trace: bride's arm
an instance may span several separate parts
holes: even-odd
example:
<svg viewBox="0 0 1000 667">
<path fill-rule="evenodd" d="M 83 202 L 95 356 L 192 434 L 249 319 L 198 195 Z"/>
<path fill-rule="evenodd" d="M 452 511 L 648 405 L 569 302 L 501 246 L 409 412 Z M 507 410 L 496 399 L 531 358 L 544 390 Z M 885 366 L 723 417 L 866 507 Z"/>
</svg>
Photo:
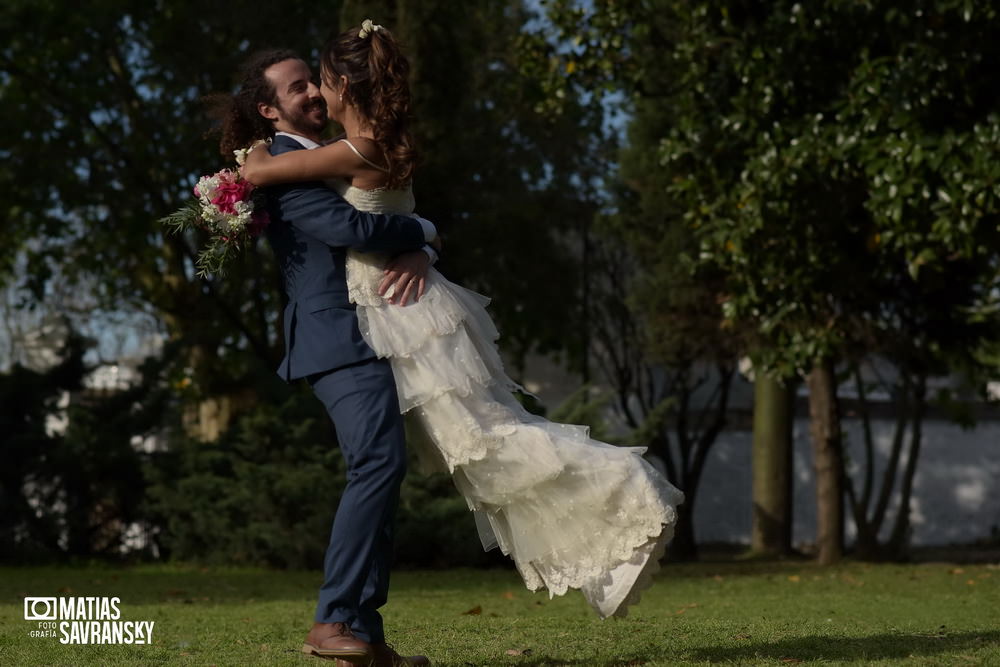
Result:
<svg viewBox="0 0 1000 667">
<path fill-rule="evenodd" d="M 264 146 L 260 146 L 248 155 L 242 172 L 245 179 L 258 186 L 311 181 L 321 181 L 332 178 L 350 179 L 367 166 L 345 143 L 339 141 L 310 150 L 299 150 L 289 151 L 277 156 L 272 156 Z"/>
</svg>

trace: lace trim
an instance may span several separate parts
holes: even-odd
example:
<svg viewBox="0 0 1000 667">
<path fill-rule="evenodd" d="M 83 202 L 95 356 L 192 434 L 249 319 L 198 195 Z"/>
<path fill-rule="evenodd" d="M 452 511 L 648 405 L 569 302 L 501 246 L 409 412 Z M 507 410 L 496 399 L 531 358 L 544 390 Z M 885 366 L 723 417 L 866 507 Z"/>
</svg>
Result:
<svg viewBox="0 0 1000 667">
<path fill-rule="evenodd" d="M 543 583 L 543 587 L 550 591 L 550 597 L 565 594 L 569 588 L 580 589 L 606 576 L 617 567 L 629 562 L 638 550 L 652 539 L 661 539 L 663 548 L 672 537 L 677 518 L 676 512 L 672 506 L 682 501 L 658 494 L 648 500 L 655 501 L 640 515 L 633 515 L 627 524 L 617 526 L 622 534 L 612 537 L 608 531 L 600 536 L 617 547 L 605 559 L 585 559 L 574 568 L 563 568 L 558 572 L 541 571 L 536 563 L 530 563 Z M 658 559 L 651 556 L 647 561 L 642 574 L 637 578 L 636 583 L 647 586 L 651 583 L 652 574 L 656 571 Z M 624 615 L 629 600 L 635 595 L 641 595 L 642 587 L 638 588 L 633 584 L 631 591 L 615 611 L 615 615 Z"/>
<path fill-rule="evenodd" d="M 675 523 L 664 526 L 651 554 L 628 594 L 612 615 L 621 618 L 627 617 L 629 608 L 641 601 L 642 594 L 652 586 L 655 574 L 660 571 L 660 562 L 665 555 L 668 543 L 673 539 Z"/>
<path fill-rule="evenodd" d="M 395 314 L 377 293 L 377 281 L 381 281 L 381 260 L 374 256 L 362 257 L 352 251 L 348 257 L 348 286 L 352 302 L 356 302 L 362 336 L 380 356 L 390 358 L 400 391 L 401 412 L 415 411 L 447 469 L 453 474 L 471 509 L 485 513 L 496 544 L 512 558 L 530 590 L 548 589 L 551 597 L 573 588 L 581 590 L 600 616 L 624 616 L 650 584 L 673 531 L 677 516 L 674 507 L 684 495 L 650 472 L 637 447 L 631 451 L 590 440 L 587 428 L 554 424 L 528 414 L 507 392 L 520 387 L 504 373 L 495 341 L 499 335 L 485 311 L 486 298 L 443 280 L 429 288 L 420 307 L 406 306 L 408 327 L 398 332 L 389 318 Z M 566 533 L 554 551 L 535 552 L 546 546 L 544 534 L 526 549 L 519 547 L 516 525 L 532 524 L 532 511 L 555 522 L 574 510 L 552 506 L 548 499 L 559 496 L 558 488 L 548 486 L 569 472 L 559 456 L 562 439 L 595 447 L 594 455 L 616 456 L 636 456 L 634 463 L 621 462 L 623 476 L 617 485 L 604 480 L 611 494 L 604 506 L 621 506 L 617 515 L 589 517 L 600 527 L 581 537 Z M 475 484 L 476 475 L 490 475 L 499 464 L 486 457 L 492 452 L 508 452 L 507 457 L 526 451 L 521 458 L 532 465 L 516 478 L 494 486 Z M 611 573 L 630 564 L 639 570 L 616 609 L 601 608 L 604 589 L 615 584 Z M 655 540 L 643 564 L 632 562 Z M 623 488 L 629 495 L 628 502 L 613 502 Z"/>
</svg>

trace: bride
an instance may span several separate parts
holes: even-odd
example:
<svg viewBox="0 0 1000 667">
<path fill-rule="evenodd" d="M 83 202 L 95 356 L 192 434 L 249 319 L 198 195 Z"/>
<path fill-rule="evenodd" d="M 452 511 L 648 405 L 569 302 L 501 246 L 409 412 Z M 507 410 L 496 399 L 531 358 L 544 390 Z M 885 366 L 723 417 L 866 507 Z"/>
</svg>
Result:
<svg viewBox="0 0 1000 667">
<path fill-rule="evenodd" d="M 649 580 L 672 535 L 681 494 L 641 457 L 645 449 L 614 446 L 591 439 L 586 427 L 553 423 L 527 412 L 510 392 L 520 387 L 505 374 L 495 343 L 499 334 L 485 308 L 489 299 L 451 282 L 430 267 L 418 300 L 401 308 L 410 295 L 379 294 L 388 256 L 349 250 L 347 261 L 347 284 L 364 340 L 379 356 L 390 360 L 402 412 L 414 415 L 429 437 L 418 453 L 425 466 L 448 472 L 474 513 L 484 548 L 498 547 L 513 559 L 528 588 L 562 595 L 569 589 L 579 589 L 599 616 L 624 615 Z M 265 149 L 250 152 L 243 175 L 257 185 L 324 180 L 357 209 L 378 213 L 411 214 L 415 203 L 410 187 L 415 157 L 406 123 L 409 109 L 408 64 L 391 32 L 367 21 L 333 39 L 321 55 L 321 91 L 329 116 L 344 126 L 345 138 L 311 150 L 298 150 L 271 157 Z"/>
</svg>

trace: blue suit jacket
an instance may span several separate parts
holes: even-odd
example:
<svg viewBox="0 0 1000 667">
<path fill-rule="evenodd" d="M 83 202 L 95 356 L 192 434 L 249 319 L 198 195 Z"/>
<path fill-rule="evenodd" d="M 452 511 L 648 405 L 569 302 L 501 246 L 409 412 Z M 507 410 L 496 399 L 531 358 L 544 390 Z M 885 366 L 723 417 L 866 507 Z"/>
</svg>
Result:
<svg viewBox="0 0 1000 667">
<path fill-rule="evenodd" d="M 335 192 L 319 181 L 269 187 L 266 192 L 271 221 L 265 232 L 284 278 L 285 289 L 289 300 L 284 312 L 285 356 L 278 370 L 279 375 L 287 381 L 338 368 L 375 357 L 374 353 L 361 337 L 354 305 L 348 299 L 345 263 L 347 249 L 394 254 L 421 248 L 425 243 L 423 227 L 411 217 L 370 214 L 358 211 Z M 275 155 L 304 148 L 293 139 L 280 135 L 275 137 L 269 151 Z"/>
</svg>

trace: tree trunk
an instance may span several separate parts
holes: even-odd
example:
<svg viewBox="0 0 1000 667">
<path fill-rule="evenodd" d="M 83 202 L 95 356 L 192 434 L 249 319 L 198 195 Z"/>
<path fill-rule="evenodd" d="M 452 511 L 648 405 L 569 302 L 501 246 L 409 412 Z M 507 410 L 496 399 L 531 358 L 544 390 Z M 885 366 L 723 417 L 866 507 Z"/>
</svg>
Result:
<svg viewBox="0 0 1000 667">
<path fill-rule="evenodd" d="M 843 530 L 844 526 L 842 446 L 834 364 L 832 359 L 819 359 L 808 376 L 810 415 L 810 431 L 813 448 L 817 499 L 817 538 L 818 560 L 821 565 L 837 563 L 843 555 Z"/>
<path fill-rule="evenodd" d="M 921 373 L 918 377 L 913 389 L 914 393 L 912 422 L 911 445 L 902 483 L 900 504 L 893 529 L 886 547 L 886 552 L 895 559 L 903 558 L 909 545 L 911 500 L 914 479 L 922 441 L 922 425 L 926 410 L 926 375 Z"/>
<path fill-rule="evenodd" d="M 668 547 L 667 557 L 673 561 L 694 561 L 698 559 L 698 552 L 693 523 L 693 507 L 687 500 L 677 508 L 678 518 L 674 537 Z"/>
<path fill-rule="evenodd" d="M 777 378 L 758 373 L 754 385 L 752 484 L 752 550 L 754 554 L 774 556 L 791 554 L 792 518 L 792 485 L 794 389 Z"/>
</svg>

